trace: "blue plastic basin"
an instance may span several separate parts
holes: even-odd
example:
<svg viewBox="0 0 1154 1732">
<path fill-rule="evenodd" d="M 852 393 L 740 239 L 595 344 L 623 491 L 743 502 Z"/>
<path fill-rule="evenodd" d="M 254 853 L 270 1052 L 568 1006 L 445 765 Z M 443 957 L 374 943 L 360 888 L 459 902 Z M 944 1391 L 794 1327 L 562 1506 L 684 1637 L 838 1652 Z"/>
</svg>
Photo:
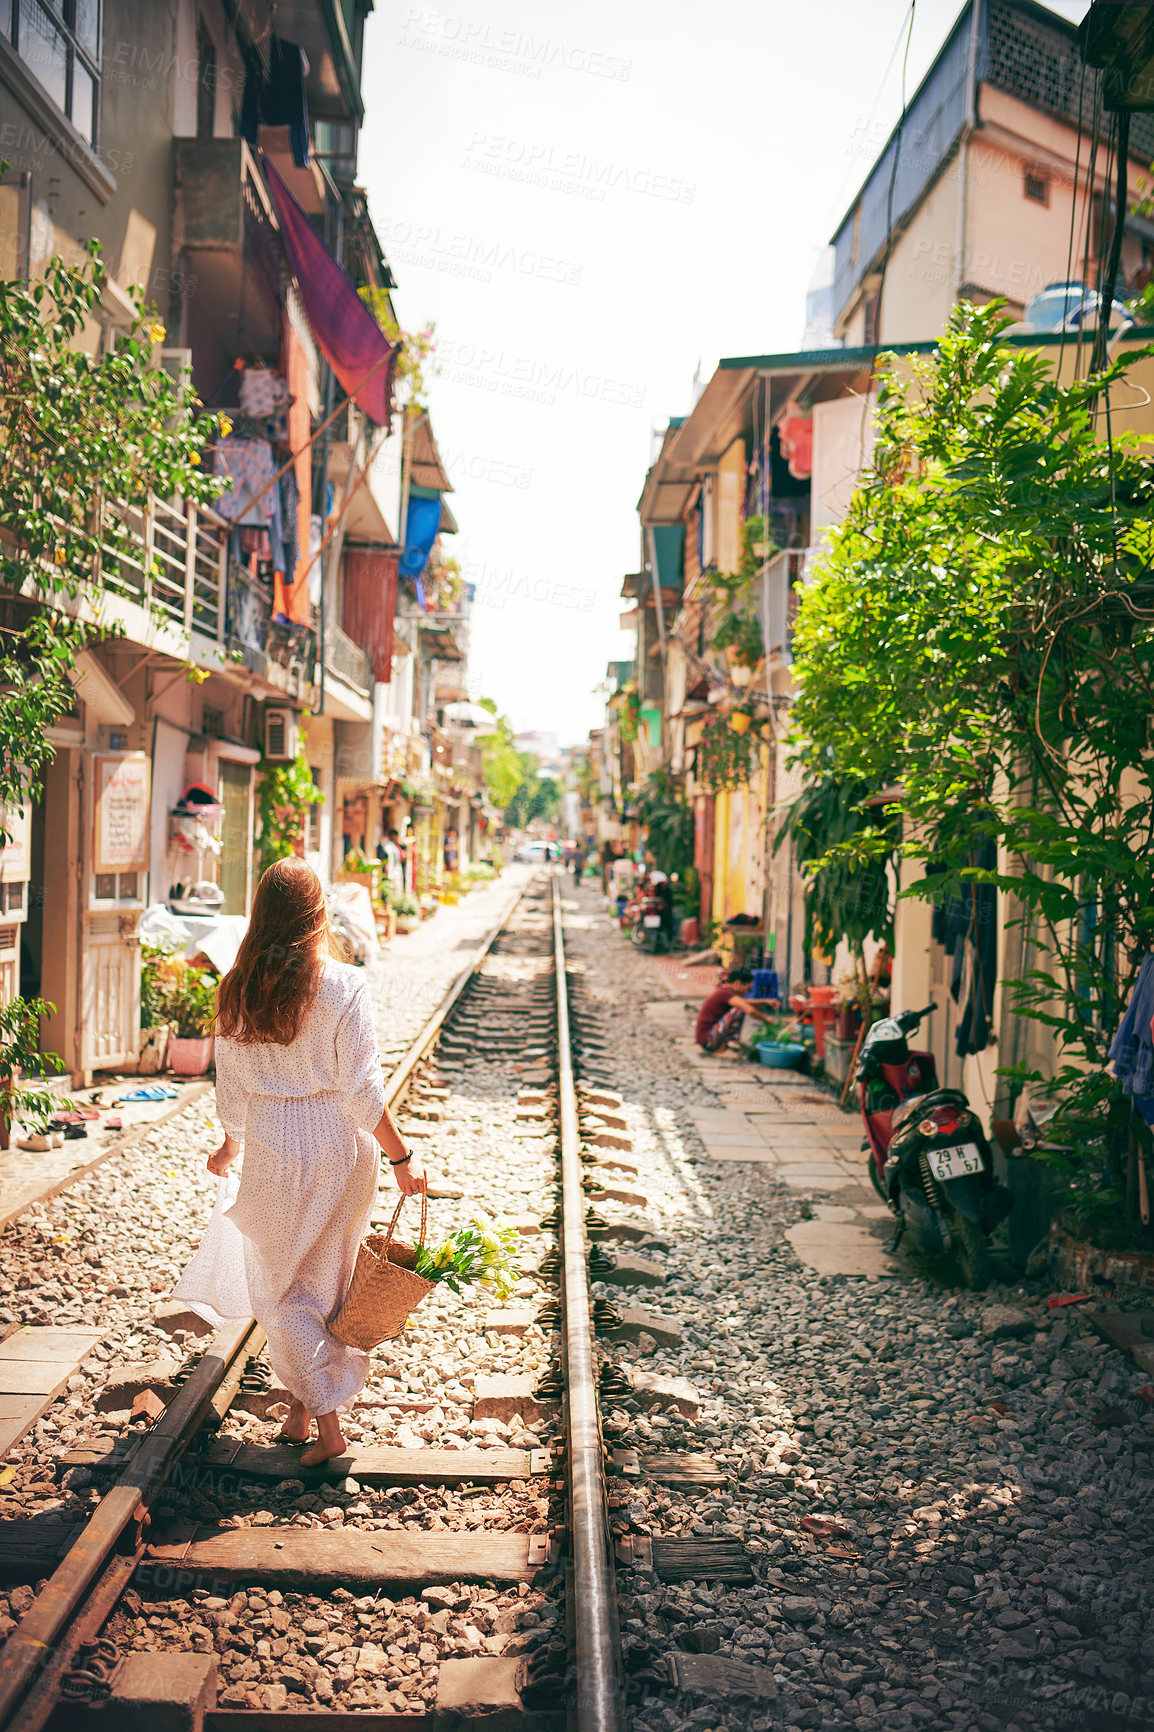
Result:
<svg viewBox="0 0 1154 1732">
<path fill-rule="evenodd" d="M 760 1064 L 769 1068 L 788 1069 L 798 1069 L 804 1060 L 807 1050 L 804 1046 L 795 1044 L 777 1044 L 763 1043 L 756 1048 Z"/>
</svg>

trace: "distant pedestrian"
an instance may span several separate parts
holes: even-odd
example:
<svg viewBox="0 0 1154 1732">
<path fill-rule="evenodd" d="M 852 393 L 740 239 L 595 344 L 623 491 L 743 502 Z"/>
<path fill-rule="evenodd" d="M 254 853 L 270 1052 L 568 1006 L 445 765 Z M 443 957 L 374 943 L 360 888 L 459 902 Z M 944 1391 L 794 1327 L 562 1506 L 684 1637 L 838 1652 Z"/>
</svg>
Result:
<svg viewBox="0 0 1154 1732">
<path fill-rule="evenodd" d="M 270 1365 L 293 1399 L 280 1439 L 294 1444 L 307 1442 L 315 1418 L 319 1439 L 300 1461 L 310 1467 L 345 1453 L 339 1415 L 365 1382 L 368 1357 L 334 1339 L 327 1324 L 346 1296 L 358 1251 L 376 1200 L 382 1148 L 403 1194 L 427 1190 L 421 1158 L 407 1152 L 386 1105 L 372 1013 L 363 973 L 333 959 L 323 887 L 308 864 L 292 857 L 269 866 L 257 888 L 249 925 L 233 967 L 219 984 L 217 1019 L 217 1108 L 225 1139 L 208 1160 L 208 1170 L 221 1179 L 217 1202 L 200 1247 L 178 1282 L 173 1294 L 217 1328 L 227 1319 L 255 1316 L 267 1339 Z M 231 1171 L 244 1140 L 244 1164 L 238 1180 Z"/>
<path fill-rule="evenodd" d="M 586 853 L 584 846 L 579 843 L 574 850 L 572 862 L 575 886 L 580 887 L 585 867 Z"/>
</svg>

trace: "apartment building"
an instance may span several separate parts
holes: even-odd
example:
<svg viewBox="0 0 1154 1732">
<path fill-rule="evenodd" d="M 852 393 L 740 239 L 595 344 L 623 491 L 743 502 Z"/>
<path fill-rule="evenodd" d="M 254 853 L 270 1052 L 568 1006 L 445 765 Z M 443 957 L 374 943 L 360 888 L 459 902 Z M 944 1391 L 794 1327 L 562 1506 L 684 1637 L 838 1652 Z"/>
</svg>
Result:
<svg viewBox="0 0 1154 1732">
<path fill-rule="evenodd" d="M 316 284 L 346 298 L 339 324 L 368 320 L 382 357 L 391 349 L 358 294 L 390 317 L 395 283 L 356 179 L 364 24 L 373 0 L 173 0 L 0 0 L 0 272 L 32 281 L 55 254 L 74 261 L 95 237 L 110 274 L 100 319 L 84 336 L 93 351 L 113 346 L 133 318 L 134 294 L 156 309 L 166 332 L 156 362 L 190 379 L 206 409 L 226 411 L 235 426 L 216 457 L 230 483 L 213 511 L 155 498 L 131 521 L 137 556 L 102 564 L 105 617 L 121 634 L 80 658 L 75 709 L 52 733 L 56 756 L 9 865 L 27 873 L 28 894 L 0 931 L 0 989 L 42 994 L 58 1008 L 42 1034 L 76 1076 L 134 1060 L 138 1043 L 140 919 L 150 904 L 172 904 L 190 918 L 248 914 L 259 852 L 255 842 L 260 777 L 303 747 L 322 801 L 309 810 L 306 853 L 327 881 L 351 845 L 374 850 L 382 825 L 442 811 L 441 784 L 467 806 L 478 785 L 467 745 L 433 739 L 439 639 L 394 621 L 414 600 L 441 535 L 455 531 L 443 468 L 421 469 L 432 426 L 391 409 L 388 364 L 366 384 L 343 355 Z M 110 854 L 103 835 L 112 801 L 134 803 L 135 858 Z M 423 524 L 419 544 L 401 546 L 405 515 Z"/>
</svg>

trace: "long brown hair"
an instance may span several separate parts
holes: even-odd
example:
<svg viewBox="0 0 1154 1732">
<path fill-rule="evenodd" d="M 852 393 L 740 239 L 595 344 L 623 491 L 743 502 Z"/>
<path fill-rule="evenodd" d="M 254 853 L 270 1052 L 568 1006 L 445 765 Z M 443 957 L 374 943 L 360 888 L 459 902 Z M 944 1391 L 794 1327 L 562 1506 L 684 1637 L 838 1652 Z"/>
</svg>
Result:
<svg viewBox="0 0 1154 1732">
<path fill-rule="evenodd" d="M 316 995 L 329 931 L 323 888 L 314 870 L 303 860 L 292 856 L 272 863 L 262 875 L 255 894 L 250 921 L 232 969 L 221 980 L 217 997 L 216 1032 L 244 1043 L 269 1042 L 286 1045 L 295 1039 Z"/>
</svg>

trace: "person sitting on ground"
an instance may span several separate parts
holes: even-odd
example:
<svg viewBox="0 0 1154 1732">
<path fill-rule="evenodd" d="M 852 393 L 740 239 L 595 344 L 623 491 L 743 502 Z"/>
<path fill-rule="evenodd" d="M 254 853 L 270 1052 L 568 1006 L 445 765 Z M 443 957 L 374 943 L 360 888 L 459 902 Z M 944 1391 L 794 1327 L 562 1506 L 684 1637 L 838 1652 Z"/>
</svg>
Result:
<svg viewBox="0 0 1154 1732">
<path fill-rule="evenodd" d="M 718 986 L 706 997 L 700 1008 L 695 1027 L 695 1041 L 707 1053 L 717 1053 L 738 1040 L 747 1012 L 760 1022 L 769 1022 L 768 1010 L 779 1009 L 779 999 L 756 1000 L 743 996 L 742 987 L 752 982 L 752 971 L 748 969 L 735 969 L 729 971 Z"/>
</svg>

